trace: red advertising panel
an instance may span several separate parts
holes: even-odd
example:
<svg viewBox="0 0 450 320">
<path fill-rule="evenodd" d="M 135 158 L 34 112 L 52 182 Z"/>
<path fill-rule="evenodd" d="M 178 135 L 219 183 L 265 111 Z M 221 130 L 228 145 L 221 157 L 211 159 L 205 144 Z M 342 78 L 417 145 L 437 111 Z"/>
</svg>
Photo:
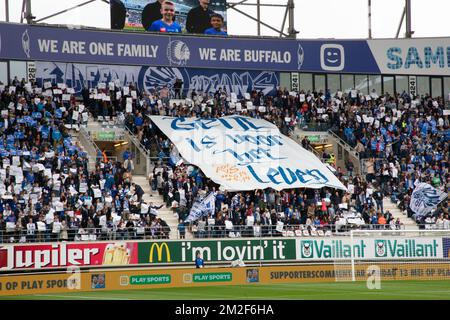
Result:
<svg viewBox="0 0 450 320">
<path fill-rule="evenodd" d="M 10 245 L 0 246 L 0 270 L 14 270 L 33 269 L 62 268 L 70 266 L 128 265 L 137 263 L 137 243 L 129 242 L 95 242 L 93 243 L 62 243 L 44 244 L 22 245 Z"/>
</svg>

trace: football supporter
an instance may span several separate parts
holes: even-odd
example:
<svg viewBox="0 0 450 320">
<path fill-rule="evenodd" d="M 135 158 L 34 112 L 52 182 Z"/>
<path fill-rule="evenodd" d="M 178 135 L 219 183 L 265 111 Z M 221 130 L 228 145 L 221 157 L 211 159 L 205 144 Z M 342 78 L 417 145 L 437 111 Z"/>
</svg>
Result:
<svg viewBox="0 0 450 320">
<path fill-rule="evenodd" d="M 224 22 L 223 16 L 219 14 L 212 14 L 210 18 L 211 28 L 206 29 L 204 33 L 208 35 L 222 35 L 227 36 L 227 32 L 226 32 L 222 30 Z"/>
<path fill-rule="evenodd" d="M 153 22 L 148 30 L 149 31 L 165 32 L 172 33 L 181 33 L 182 31 L 181 25 L 174 21 L 173 20 L 175 13 L 175 3 L 168 1 L 164 1 L 161 5 L 161 9 L 162 19 Z"/>
</svg>

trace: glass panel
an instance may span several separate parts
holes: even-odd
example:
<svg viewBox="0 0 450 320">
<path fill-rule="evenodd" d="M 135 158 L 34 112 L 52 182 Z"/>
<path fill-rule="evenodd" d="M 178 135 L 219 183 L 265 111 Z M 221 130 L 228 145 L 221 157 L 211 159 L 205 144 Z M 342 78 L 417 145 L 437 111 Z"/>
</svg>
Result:
<svg viewBox="0 0 450 320">
<path fill-rule="evenodd" d="M 429 77 L 428 77 L 421 76 L 417 77 L 417 89 L 418 95 L 426 95 L 430 93 L 429 82 Z"/>
<path fill-rule="evenodd" d="M 402 94 L 404 90 L 406 93 L 410 93 L 409 92 L 408 76 L 396 76 L 396 89 L 397 93 Z"/>
<path fill-rule="evenodd" d="M 394 77 L 392 76 L 384 76 L 383 79 L 383 87 L 384 91 L 383 94 L 388 93 L 392 95 L 394 92 Z"/>
<path fill-rule="evenodd" d="M 380 95 L 382 91 L 381 88 L 381 83 L 382 79 L 381 76 L 369 76 L 369 92 L 372 93 L 374 89 L 376 94 L 377 92 L 377 95 Z"/>
<path fill-rule="evenodd" d="M 340 85 L 340 75 L 332 74 L 328 74 L 327 77 L 327 87 L 333 97 L 335 95 L 337 91 L 341 90 Z"/>
<path fill-rule="evenodd" d="M 314 79 L 315 81 L 314 83 L 315 87 L 315 91 L 319 93 L 320 92 L 325 93 L 326 84 L 325 83 L 325 75 L 314 75 Z"/>
<path fill-rule="evenodd" d="M 7 62 L 0 62 L 0 82 L 5 85 L 8 83 L 7 74 Z"/>
<path fill-rule="evenodd" d="M 26 62 L 22 61 L 10 61 L 10 73 L 11 81 L 13 80 L 16 75 L 17 77 L 17 78 L 20 82 L 23 78 L 26 79 Z"/>
<path fill-rule="evenodd" d="M 354 75 L 341 75 L 342 83 L 342 90 L 347 93 L 354 88 Z"/>
<path fill-rule="evenodd" d="M 445 97 L 445 98 L 448 102 L 450 99 L 450 77 L 445 77 L 444 80 L 444 93 L 443 93 Z"/>
<path fill-rule="evenodd" d="M 281 89 L 288 88 L 286 89 L 291 90 L 291 77 L 290 73 L 280 73 L 280 87 Z"/>
<path fill-rule="evenodd" d="M 306 92 L 309 90 L 311 90 L 312 92 L 313 87 L 312 78 L 312 74 L 306 73 L 301 73 L 300 76 L 300 90 L 302 90 Z"/>
<path fill-rule="evenodd" d="M 369 94 L 368 83 L 368 79 L 367 75 L 355 75 L 355 89 L 359 90 L 360 92 L 361 93 L 365 95 Z"/>
<path fill-rule="evenodd" d="M 433 98 L 442 97 L 442 83 L 441 78 L 431 78 L 431 94 Z"/>
</svg>

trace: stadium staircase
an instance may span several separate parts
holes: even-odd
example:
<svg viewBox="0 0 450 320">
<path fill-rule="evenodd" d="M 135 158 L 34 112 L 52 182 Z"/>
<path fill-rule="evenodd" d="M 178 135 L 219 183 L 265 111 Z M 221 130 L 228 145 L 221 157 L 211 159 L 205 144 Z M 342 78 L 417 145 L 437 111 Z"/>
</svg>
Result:
<svg viewBox="0 0 450 320">
<path fill-rule="evenodd" d="M 148 180 L 145 176 L 141 175 L 133 175 L 132 180 L 136 184 L 141 186 L 145 193 L 142 199 L 147 203 L 153 202 L 153 205 L 159 206 L 164 203 L 164 206 L 158 210 L 158 217 L 165 221 L 169 225 L 170 229 L 170 239 L 179 239 L 178 228 L 178 222 L 179 224 L 178 216 L 171 208 L 167 208 L 165 204 L 161 195 L 157 192 L 152 192 Z M 192 234 L 186 229 L 186 239 L 192 239 Z"/>
<path fill-rule="evenodd" d="M 384 197 L 383 200 L 383 206 L 384 212 L 389 211 L 392 215 L 395 220 L 399 217 L 400 221 L 403 225 L 402 229 L 409 230 L 418 230 L 419 228 L 416 222 L 412 219 L 407 216 L 406 211 L 402 212 L 398 207 L 396 203 L 392 202 L 390 198 L 388 197 Z"/>
<path fill-rule="evenodd" d="M 74 130 L 70 130 L 70 133 L 75 141 L 78 141 L 80 146 L 89 156 L 89 165 L 88 163 L 89 170 L 95 170 L 95 159 L 99 149 L 89 135 L 88 130 L 93 131 L 101 130 L 101 125 L 90 115 L 86 129 L 82 129 L 78 131 Z M 158 192 L 152 192 L 146 175 L 142 174 L 136 174 L 136 171 L 131 180 L 142 187 L 145 193 L 142 199 L 147 203 L 153 202 L 153 205 L 158 205 L 164 204 L 163 197 L 158 194 Z M 162 208 L 158 210 L 158 216 L 168 224 L 170 228 L 170 239 L 179 239 L 178 230 L 178 215 L 172 211 L 172 209 L 168 208 L 164 205 Z M 186 239 L 190 239 L 193 238 L 192 234 L 186 228 Z M 132 144 L 136 143 L 128 135 L 126 131 L 125 138 Z M 142 156 L 148 156 L 146 153 Z"/>
</svg>

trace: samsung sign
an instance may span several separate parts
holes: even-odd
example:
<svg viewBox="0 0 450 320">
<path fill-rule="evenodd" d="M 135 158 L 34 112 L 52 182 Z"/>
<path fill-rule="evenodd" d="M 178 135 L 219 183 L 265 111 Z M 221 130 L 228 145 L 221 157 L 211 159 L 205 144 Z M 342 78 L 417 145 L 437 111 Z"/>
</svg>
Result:
<svg viewBox="0 0 450 320">
<path fill-rule="evenodd" d="M 450 38 L 375 40 L 314 40 L 202 37 L 174 34 L 134 33 L 112 31 L 78 30 L 63 28 L 7 23 L 0 23 L 0 40 L 8 45 L 0 46 L 0 58 L 17 60 L 80 63 L 113 65 L 188 68 L 279 71 L 292 72 L 321 72 L 375 74 L 445 75 L 450 73 Z"/>
<path fill-rule="evenodd" d="M 429 39 L 413 39 L 391 40 L 378 40 L 368 41 L 370 47 L 381 71 L 381 73 L 423 75 L 450 75 L 450 38 L 431 38 Z"/>
<path fill-rule="evenodd" d="M 403 53 L 401 48 L 397 47 L 389 48 L 387 52 L 387 58 L 392 61 L 387 64 L 388 68 L 395 70 L 403 68 L 408 69 L 413 66 L 417 66 L 417 68 L 422 69 L 424 68 L 429 69 L 435 66 L 441 68 L 445 68 L 450 67 L 450 47 L 445 48 L 446 56 L 444 53 L 444 47 L 440 46 L 433 52 L 433 47 L 425 47 L 422 54 L 416 47 L 409 47 L 407 53 Z"/>
</svg>

